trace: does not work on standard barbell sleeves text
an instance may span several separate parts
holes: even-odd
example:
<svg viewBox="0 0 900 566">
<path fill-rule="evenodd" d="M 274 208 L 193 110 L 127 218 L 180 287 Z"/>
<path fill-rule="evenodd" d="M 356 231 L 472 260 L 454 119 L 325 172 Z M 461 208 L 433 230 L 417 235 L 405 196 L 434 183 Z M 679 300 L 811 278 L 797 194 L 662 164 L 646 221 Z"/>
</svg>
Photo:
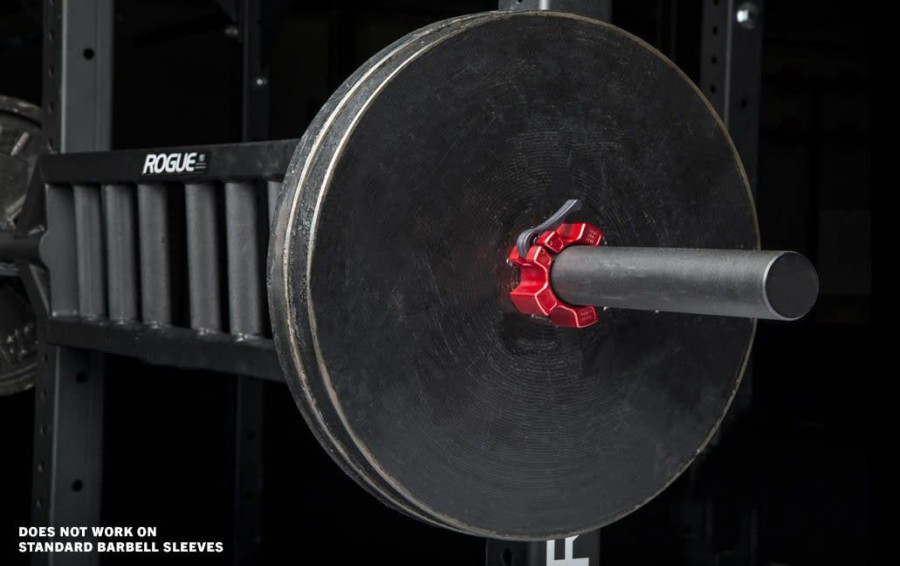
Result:
<svg viewBox="0 0 900 566">
<path fill-rule="evenodd" d="M 20 553 L 92 553 L 223 553 L 224 543 L 216 541 L 156 541 L 157 529 L 152 527 L 68 527 L 19 527 L 19 538 L 42 538 L 48 540 L 21 540 L 18 547 Z M 112 538 L 129 538 L 138 537 L 151 540 L 127 541 L 102 540 Z M 64 538 L 68 540 L 51 540 L 56 538 Z"/>
<path fill-rule="evenodd" d="M 94 542 L 70 541 L 23 541 L 19 543 L 19 553 L 39 553 L 43 552 L 66 553 L 86 553 L 90 552 L 111 553 L 221 553 L 225 550 L 222 542 L 163 542 L 160 547 L 156 542 L 136 541 Z"/>
</svg>

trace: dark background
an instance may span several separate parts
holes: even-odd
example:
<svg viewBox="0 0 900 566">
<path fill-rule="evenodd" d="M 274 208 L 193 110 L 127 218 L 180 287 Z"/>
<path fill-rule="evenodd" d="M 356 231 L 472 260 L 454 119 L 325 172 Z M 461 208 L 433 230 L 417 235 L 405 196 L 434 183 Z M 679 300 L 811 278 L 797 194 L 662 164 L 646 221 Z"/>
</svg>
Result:
<svg viewBox="0 0 900 566">
<path fill-rule="evenodd" d="M 872 430 L 868 422 L 871 301 L 871 16 L 865 4 L 825 0 L 770 0 L 766 5 L 758 207 L 764 248 L 801 250 L 818 266 L 823 292 L 813 313 L 798 324 L 760 323 L 752 363 L 753 378 L 717 441 L 680 480 L 647 506 L 603 531 L 603 564 L 744 565 L 864 564 L 872 559 L 869 534 L 873 486 L 867 446 Z M 112 359 L 108 370 L 104 518 L 106 525 L 157 525 L 163 538 L 228 540 L 230 502 L 226 390 L 232 380 L 209 374 L 149 368 L 128 360 Z M 123 148 L 229 142 L 240 140 L 240 43 L 224 32 L 229 22 L 212 0 L 119 0 L 116 7 L 113 147 Z M 366 563 L 475 565 L 483 563 L 483 540 L 422 525 L 380 506 L 340 472 L 313 440 L 285 387 L 266 383 L 264 545 L 266 563 L 313 562 L 313 546 L 339 564 Z M 491 1 L 381 2 L 354 9 L 354 3 L 294 2 L 273 36 L 271 138 L 297 137 L 336 85 L 366 58 L 396 38 L 433 20 L 496 7 Z M 33 393 L 0 399 L 0 564 L 15 563 L 16 526 L 29 524 Z M 614 4 L 614 23 L 658 46 L 696 80 L 700 68 L 701 0 L 633 0 Z M 41 103 L 41 27 L 27 7 L 37 2 L 0 1 L 0 93 Z"/>
</svg>

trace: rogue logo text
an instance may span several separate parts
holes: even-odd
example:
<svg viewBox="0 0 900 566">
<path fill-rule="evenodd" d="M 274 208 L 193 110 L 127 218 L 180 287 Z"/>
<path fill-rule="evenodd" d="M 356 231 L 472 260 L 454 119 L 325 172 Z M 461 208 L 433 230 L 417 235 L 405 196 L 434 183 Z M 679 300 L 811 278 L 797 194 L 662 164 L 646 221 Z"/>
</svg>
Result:
<svg viewBox="0 0 900 566">
<path fill-rule="evenodd" d="M 208 166 L 208 152 L 175 152 L 173 153 L 150 153 L 146 155 L 143 166 L 142 175 L 154 175 L 188 173 L 201 173 L 206 171 Z"/>
</svg>

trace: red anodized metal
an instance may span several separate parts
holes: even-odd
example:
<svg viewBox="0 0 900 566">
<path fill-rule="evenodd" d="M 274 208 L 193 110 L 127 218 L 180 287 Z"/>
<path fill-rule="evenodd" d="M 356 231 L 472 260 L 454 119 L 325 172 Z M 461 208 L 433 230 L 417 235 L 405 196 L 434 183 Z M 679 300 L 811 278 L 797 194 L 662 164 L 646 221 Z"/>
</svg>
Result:
<svg viewBox="0 0 900 566">
<path fill-rule="evenodd" d="M 516 307 L 522 314 L 546 317 L 556 326 L 583 328 L 594 324 L 598 319 L 596 308 L 592 306 L 578 306 L 570 305 L 560 300 L 553 291 L 550 281 L 550 272 L 554 256 L 570 245 L 582 245 L 597 246 L 603 241 L 602 229 L 587 223 L 560 224 L 555 230 L 544 231 L 536 240 L 529 250 L 526 257 L 522 258 L 514 245 L 508 259 L 519 268 L 520 282 L 510 293 L 510 297 Z"/>
</svg>

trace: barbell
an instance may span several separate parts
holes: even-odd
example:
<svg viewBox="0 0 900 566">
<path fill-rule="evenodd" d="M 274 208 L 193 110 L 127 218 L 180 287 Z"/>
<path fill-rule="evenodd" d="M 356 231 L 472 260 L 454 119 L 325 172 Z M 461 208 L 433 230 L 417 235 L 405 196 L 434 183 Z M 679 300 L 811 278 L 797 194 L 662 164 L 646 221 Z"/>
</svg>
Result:
<svg viewBox="0 0 900 566">
<path fill-rule="evenodd" d="M 760 251 L 755 209 L 747 178 L 726 129 L 703 95 L 678 68 L 645 42 L 611 25 L 575 15 L 550 12 L 490 12 L 440 21 L 407 35 L 375 55 L 342 84 L 321 109 L 298 144 L 283 182 L 270 234 L 267 281 L 272 332 L 286 382 L 312 432 L 341 468 L 383 503 L 429 524 L 492 538 L 532 540 L 567 537 L 609 524 L 648 502 L 682 473 L 714 434 L 734 396 L 746 366 L 757 317 L 792 321 L 810 311 L 818 291 L 817 275 L 808 260 L 791 251 Z"/>
<path fill-rule="evenodd" d="M 711 437 L 733 397 L 746 364 L 756 317 L 794 319 L 810 309 L 818 287 L 810 262 L 791 252 L 761 252 L 752 196 L 737 153 L 715 111 L 685 75 L 651 46 L 611 25 L 567 14 L 496 12 L 440 22 L 410 34 L 372 58 L 338 89 L 310 126 L 293 157 L 276 213 L 269 251 L 269 303 L 276 343 L 291 392 L 319 440 L 346 471 L 382 500 L 417 517 L 463 532 L 496 538 L 527 539 L 561 538 L 609 524 L 650 500 L 683 471 Z M 518 235 L 543 223 L 567 201 L 579 202 L 582 209 L 537 233 L 519 253 Z M 572 318 L 557 320 L 538 303 L 549 288 L 552 304 L 572 307 Z M 514 299 L 542 268 L 546 275 L 530 288 L 533 309 Z M 580 309 L 607 306 L 584 324 L 576 320 Z M 566 240 L 564 249 L 552 250 L 554 236 Z M 575 230 L 594 230 L 593 240 Z"/>
</svg>

